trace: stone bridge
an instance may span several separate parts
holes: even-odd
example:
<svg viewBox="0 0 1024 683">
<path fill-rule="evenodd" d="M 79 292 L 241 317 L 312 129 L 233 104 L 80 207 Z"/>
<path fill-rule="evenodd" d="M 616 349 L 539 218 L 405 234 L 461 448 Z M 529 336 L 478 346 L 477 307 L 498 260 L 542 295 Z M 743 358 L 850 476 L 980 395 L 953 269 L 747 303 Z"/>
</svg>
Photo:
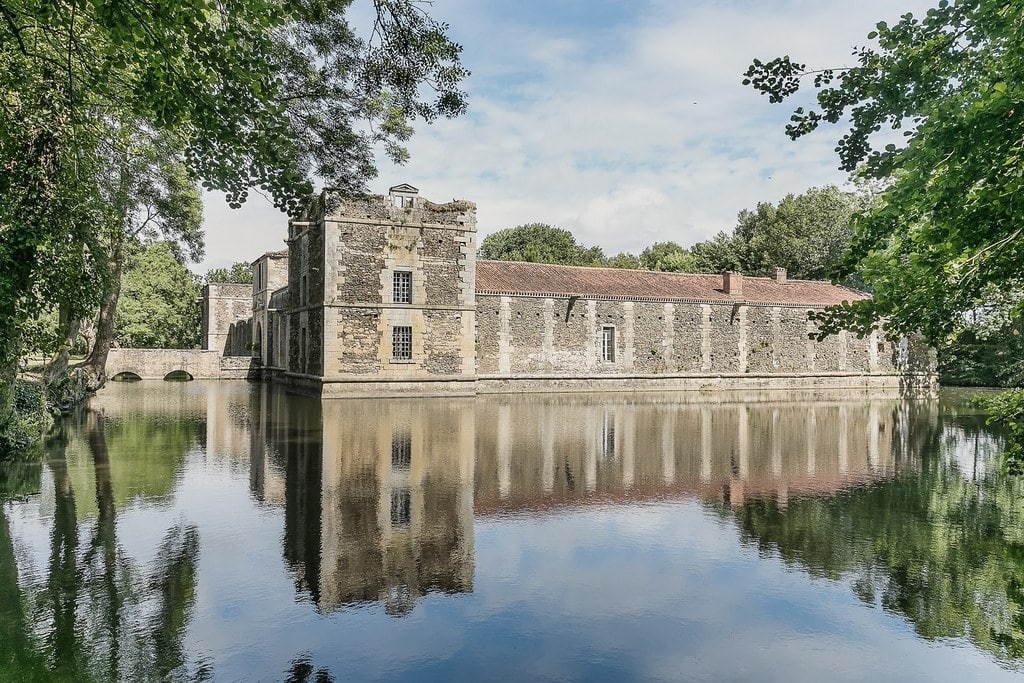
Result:
<svg viewBox="0 0 1024 683">
<path fill-rule="evenodd" d="M 255 359 L 249 356 L 222 356 L 221 352 L 213 350 L 167 349 L 141 349 L 115 348 L 110 350 L 107 361 L 106 372 L 108 378 L 113 378 L 119 375 L 147 380 L 153 379 L 162 380 L 169 377 L 185 379 L 245 379 L 255 374 L 256 370 Z"/>
</svg>

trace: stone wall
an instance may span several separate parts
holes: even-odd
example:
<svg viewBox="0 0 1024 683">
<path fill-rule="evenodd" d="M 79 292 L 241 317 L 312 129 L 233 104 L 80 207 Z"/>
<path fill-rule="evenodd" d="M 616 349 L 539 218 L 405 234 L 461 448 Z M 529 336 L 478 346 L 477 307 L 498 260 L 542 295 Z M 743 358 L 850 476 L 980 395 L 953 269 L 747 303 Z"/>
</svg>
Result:
<svg viewBox="0 0 1024 683">
<path fill-rule="evenodd" d="M 252 318 L 248 316 L 244 319 L 237 320 L 229 325 L 228 332 L 225 336 L 221 350 L 222 355 L 226 357 L 236 356 L 241 357 L 250 357 L 254 355 L 253 350 L 254 331 Z"/>
<path fill-rule="evenodd" d="M 252 335 L 253 339 L 253 355 L 259 357 L 263 366 L 281 368 L 287 363 L 286 354 L 279 353 L 276 347 L 287 348 L 287 333 L 281 329 L 281 323 L 278 319 L 278 311 L 288 307 L 287 290 L 289 260 L 287 252 L 271 252 L 263 255 L 253 263 Z"/>
<path fill-rule="evenodd" d="M 323 335 L 323 367 L 308 363 L 305 373 L 322 376 L 324 382 L 378 381 L 401 382 L 446 379 L 471 380 L 475 373 L 475 305 L 472 269 L 475 263 L 475 206 L 465 201 L 437 205 L 418 197 L 405 196 L 400 204 L 392 196 L 347 197 L 327 192 L 321 199 L 321 221 L 291 240 L 293 254 L 292 285 L 305 272 L 302 259 L 324 257 L 324 293 L 322 333 L 310 310 L 305 318 L 293 312 L 291 322 Z M 412 353 L 409 359 L 395 359 L 393 351 L 393 330 L 400 326 L 412 329 Z M 394 301 L 394 276 L 398 271 L 411 273 L 411 301 Z M 297 362 L 302 353 L 292 350 L 292 358 Z"/>
<path fill-rule="evenodd" d="M 323 323 L 325 294 L 323 225 L 315 222 L 292 224 L 290 237 L 287 241 L 289 247 L 288 270 L 289 285 L 288 290 L 288 357 L 287 370 L 298 374 L 319 375 L 322 371 Z"/>
<path fill-rule="evenodd" d="M 252 286 L 247 284 L 218 284 L 212 283 L 204 286 L 202 292 L 202 329 L 203 349 L 231 354 L 236 345 L 236 338 L 230 338 L 232 324 L 251 318 L 252 312 Z M 250 352 L 246 348 L 245 355 Z"/>
<path fill-rule="evenodd" d="M 267 308 L 262 312 L 265 317 L 265 321 L 262 332 L 263 337 L 260 351 L 261 361 L 264 366 L 282 369 L 287 367 L 288 361 L 289 336 L 288 332 L 289 324 L 289 317 L 286 311 L 290 294 L 287 288 L 275 290 L 268 298 Z"/>
<path fill-rule="evenodd" d="M 880 331 L 862 339 L 843 331 L 820 342 L 808 338 L 816 329 L 807 308 L 788 306 L 601 300 L 573 297 L 507 296 L 480 294 L 477 300 L 477 374 L 484 379 L 562 377 L 748 376 L 752 377 L 829 375 L 891 375 L 903 369 L 916 373 L 927 373 L 931 367 L 927 349 L 906 343 L 895 349 Z M 602 352 L 602 329 L 614 328 L 615 360 L 604 360 Z"/>
<path fill-rule="evenodd" d="M 322 194 L 303 220 L 289 223 L 288 287 L 274 294 L 279 312 L 254 321 L 262 337 L 273 336 L 275 343 L 260 354 L 293 389 L 329 395 L 389 395 L 406 391 L 434 395 L 476 392 L 478 377 L 489 390 L 515 390 L 516 380 L 572 390 L 619 388 L 703 388 L 716 383 L 733 388 L 852 387 L 870 388 L 900 386 L 901 371 L 919 373 L 927 384 L 933 363 L 923 351 L 906 343 L 891 344 L 880 331 L 860 340 L 844 332 L 818 342 L 810 338 L 817 330 L 806 306 L 703 300 L 624 300 L 581 295 L 520 295 L 496 291 L 475 293 L 475 206 L 467 201 L 436 205 L 418 196 L 414 187 L 402 186 L 386 196 L 348 196 L 329 191 Z M 396 327 L 411 329 L 411 357 L 395 357 L 394 344 Z M 410 299 L 394 296 L 396 273 L 408 273 Z"/>
<path fill-rule="evenodd" d="M 161 380 L 174 371 L 184 371 L 194 379 L 243 379 L 252 377 L 255 370 L 254 359 L 248 356 L 225 357 L 219 351 L 211 350 L 171 349 L 137 349 L 115 348 L 110 350 L 105 371 L 108 377 L 114 377 L 122 373 L 129 373 L 145 380 Z"/>
<path fill-rule="evenodd" d="M 499 353 L 500 349 L 499 338 L 501 334 L 501 301 L 505 298 L 494 296 L 478 297 L 477 303 L 475 332 L 476 342 L 476 371 L 480 374 L 499 374 Z"/>
</svg>

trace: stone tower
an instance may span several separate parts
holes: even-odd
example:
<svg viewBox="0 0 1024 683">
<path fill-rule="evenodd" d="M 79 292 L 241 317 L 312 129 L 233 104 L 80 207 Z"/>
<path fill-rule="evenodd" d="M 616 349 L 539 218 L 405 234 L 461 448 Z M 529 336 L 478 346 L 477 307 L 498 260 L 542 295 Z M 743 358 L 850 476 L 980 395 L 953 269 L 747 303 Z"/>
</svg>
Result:
<svg viewBox="0 0 1024 683">
<path fill-rule="evenodd" d="M 476 230 L 475 204 L 461 200 L 438 205 L 420 197 L 416 188 L 405 184 L 391 188 L 388 195 L 348 195 L 326 190 L 304 220 L 291 222 L 289 232 L 289 344 L 288 375 L 292 383 L 318 390 L 324 395 L 393 395 L 405 391 L 420 394 L 473 394 L 475 371 L 475 264 Z"/>
</svg>

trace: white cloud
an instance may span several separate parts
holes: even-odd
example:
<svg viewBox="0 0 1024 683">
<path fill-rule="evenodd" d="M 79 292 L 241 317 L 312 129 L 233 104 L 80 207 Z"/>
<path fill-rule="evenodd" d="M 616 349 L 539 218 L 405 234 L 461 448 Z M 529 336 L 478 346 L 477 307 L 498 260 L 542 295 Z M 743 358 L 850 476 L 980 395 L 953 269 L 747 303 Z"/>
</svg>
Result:
<svg viewBox="0 0 1024 683">
<path fill-rule="evenodd" d="M 451 24 L 454 38 L 466 46 L 465 61 L 473 73 L 467 84 L 471 107 L 466 117 L 419 127 L 410 145 L 412 162 L 399 168 L 382 158 L 376 192 L 403 180 L 418 186 L 428 199 L 468 198 L 477 202 L 480 233 L 534 221 L 553 223 L 573 231 L 583 243 L 601 245 L 607 253 L 641 249 L 652 242 L 670 239 L 687 245 L 731 228 L 738 210 L 823 184 L 844 182 L 833 148 L 840 130 L 824 130 L 795 144 L 782 133 L 791 105 L 773 106 L 739 81 L 750 59 L 788 53 L 809 64 L 844 65 L 876 21 L 898 14 L 887 0 L 867 0 L 857 3 L 786 2 L 754 3 L 740 1 L 683 3 L 654 0 L 621 26 L 559 21 L 556 9 L 531 17 L 523 10 L 510 20 L 508 6 L 465 0 L 436 0 L 431 12 Z M 208 266 L 252 259 L 264 250 L 280 248 L 286 220 L 268 207 L 233 213 L 212 204 L 207 207 Z M 900 11 L 928 6 L 920 0 L 910 0 Z"/>
</svg>

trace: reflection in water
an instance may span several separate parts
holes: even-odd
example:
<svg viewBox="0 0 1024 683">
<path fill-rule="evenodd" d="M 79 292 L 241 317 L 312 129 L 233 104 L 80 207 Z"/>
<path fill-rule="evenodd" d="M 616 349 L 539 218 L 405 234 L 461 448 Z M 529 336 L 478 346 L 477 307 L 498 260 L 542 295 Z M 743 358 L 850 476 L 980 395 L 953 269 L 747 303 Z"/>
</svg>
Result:
<svg viewBox="0 0 1024 683">
<path fill-rule="evenodd" d="M 748 498 L 772 498 L 784 507 L 790 496 L 834 492 L 850 486 L 892 477 L 904 463 L 894 439 L 899 412 L 893 402 L 701 405 L 602 399 L 591 402 L 575 397 L 480 400 L 476 413 L 477 433 L 475 510 L 479 516 L 599 502 L 611 503 L 694 496 L 705 501 L 741 505 Z"/>
<path fill-rule="evenodd" d="M 915 460 L 921 467 L 913 476 L 898 477 L 882 486 L 853 489 L 837 497 L 816 497 L 793 501 L 784 509 L 771 500 L 750 501 L 733 511 L 746 539 L 817 576 L 849 579 L 857 595 L 865 602 L 908 617 L 919 635 L 928 639 L 963 637 L 1003 660 L 1024 658 L 1024 481 L 983 475 L 978 466 L 994 460 L 1000 449 L 985 428 L 981 416 L 947 416 L 940 420 L 937 412 L 915 410 Z M 933 457 L 943 451 L 960 457 Z"/>
<path fill-rule="evenodd" d="M 309 595 L 323 613 L 380 600 L 392 616 L 409 613 L 418 597 L 430 592 L 457 593 L 473 590 L 473 518 L 592 503 L 621 503 L 687 496 L 740 506 L 749 497 L 771 497 L 784 506 L 791 495 L 826 493 L 895 475 L 899 450 L 892 441 L 898 412 L 893 402 L 744 405 L 687 405 L 604 398 L 593 402 L 577 397 L 486 398 L 439 402 L 410 400 L 321 401 L 264 390 L 255 419 L 250 484 L 258 500 L 285 505 L 284 552 L 299 592 Z"/>
<path fill-rule="evenodd" d="M 0 622 L 2 675 L 13 680 L 151 680 L 183 675 L 187 657 L 182 644 L 195 600 L 195 570 L 198 554 L 198 532 L 194 526 L 179 525 L 167 531 L 153 562 L 153 574 L 147 577 L 132 558 L 126 556 L 117 539 L 117 508 L 104 415 L 92 409 L 63 424 L 50 444 L 48 468 L 52 477 L 54 504 L 48 564 L 44 575 L 24 586 L 19 586 L 18 567 L 5 508 L 0 507 Z M 68 449 L 84 442 L 92 460 L 96 515 L 91 523 L 80 523 L 79 505 L 66 457 Z"/>
<path fill-rule="evenodd" d="M 467 623 L 484 629 L 480 648 L 518 626 L 501 605 L 535 619 L 549 606 L 533 604 L 526 575 L 494 575 L 504 535 L 526 535 L 539 554 L 518 568 L 559 591 L 601 604 L 602 594 L 587 594 L 575 574 L 618 567 L 612 555 L 604 565 L 593 554 L 624 543 L 611 529 L 629 528 L 642 506 L 679 524 L 694 507 L 716 523 L 713 542 L 737 555 L 746 546 L 771 582 L 787 580 L 781 573 L 828 577 L 853 590 L 863 604 L 902 616 L 923 639 L 959 638 L 1008 663 L 1024 657 L 1024 513 L 1019 509 L 1023 484 L 998 478 L 989 468 L 1000 442 L 975 416 L 958 404 L 845 401 L 716 402 L 695 395 L 506 396 L 437 400 L 315 400 L 256 385 L 193 383 L 182 385 L 123 385 L 105 391 L 54 439 L 45 466 L 0 471 L 0 679 L 165 679 L 256 676 L 267 673 L 230 649 L 205 649 L 224 613 L 286 615 L 280 624 L 261 624 L 240 639 L 257 651 L 307 614 L 301 643 L 289 642 L 271 677 L 295 681 L 344 679 L 316 642 L 338 642 L 338 629 L 382 628 L 373 614 L 421 618 L 384 621 L 394 629 L 460 630 Z M 699 595 L 666 592 L 685 577 L 702 585 L 735 561 L 690 550 L 685 563 L 670 564 L 664 586 L 640 585 L 627 602 L 634 626 L 660 609 L 650 601 L 695 606 Z M 573 544 L 578 520 L 603 519 L 599 546 L 578 559 Z M 142 514 L 152 542 L 141 556 L 126 549 L 124 517 Z M 722 609 L 687 628 L 739 630 L 738 620 L 758 619 L 744 608 L 741 618 Z M 417 606 L 441 603 L 466 610 L 460 622 L 433 629 L 438 611 Z M 591 642 L 591 620 L 585 626 L 545 636 L 570 645 Z M 246 555 L 244 569 L 219 577 L 218 566 L 232 552 Z M 226 549 L 200 543 L 217 534 L 240 544 Z M 305 612 L 273 612 L 283 585 L 286 603 Z M 772 611 L 770 595 L 762 605 L 769 623 L 788 615 Z M 425 648 L 420 664 L 449 650 Z M 637 567 L 630 573 L 609 581 L 631 585 Z M 626 542 L 631 563 L 645 557 Z M 211 609 L 196 608 L 204 588 Z M 783 561 L 779 576 L 771 574 L 774 557 Z M 567 519 L 571 532 L 549 532 Z M 222 495 L 222 507 L 199 505 Z M 37 552 L 24 549 L 34 532 Z M 237 538 L 224 530 L 244 525 Z M 377 630 L 383 643 L 395 632 Z"/>
<path fill-rule="evenodd" d="M 415 400 L 323 402 L 275 394 L 264 414 L 266 443 L 254 449 L 254 468 L 262 473 L 251 479 L 257 496 L 265 498 L 268 482 L 265 454 L 284 460 L 285 524 L 284 553 L 295 576 L 297 589 L 309 594 L 323 613 L 372 601 L 382 601 L 388 613 L 398 616 L 411 612 L 417 599 L 428 592 L 457 593 L 471 592 L 473 568 L 472 491 L 474 423 L 472 401 L 448 401 L 442 406 Z"/>
</svg>

